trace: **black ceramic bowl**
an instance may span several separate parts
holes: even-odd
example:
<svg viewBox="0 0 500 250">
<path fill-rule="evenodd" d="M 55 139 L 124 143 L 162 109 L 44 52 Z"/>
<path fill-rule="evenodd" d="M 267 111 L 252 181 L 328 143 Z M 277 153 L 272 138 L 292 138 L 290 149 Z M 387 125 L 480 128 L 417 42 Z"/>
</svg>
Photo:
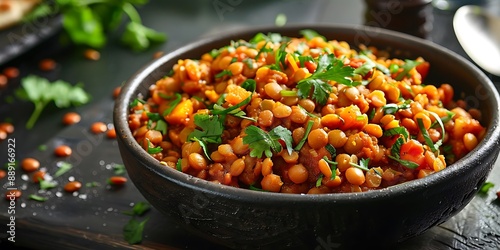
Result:
<svg viewBox="0 0 500 250">
<path fill-rule="evenodd" d="M 273 248 L 294 247 L 312 249 L 326 245 L 333 248 L 366 245 L 390 245 L 420 234 L 430 228 L 443 222 L 458 212 L 469 202 L 486 179 L 498 155 L 500 134 L 499 119 L 499 97 L 491 81 L 479 70 L 469 62 L 446 49 L 427 41 L 394 32 L 359 26 L 316 26 L 250 29 L 204 39 L 185 46 L 162 57 L 138 71 L 123 87 L 114 109 L 114 122 L 118 135 L 119 149 L 130 178 L 147 200 L 157 209 L 201 237 L 208 238 L 226 246 L 237 248 Z M 452 83 L 458 93 L 462 91 L 468 96 L 464 99 L 473 107 L 480 109 L 483 114 L 482 124 L 488 128 L 485 139 L 469 154 L 444 170 L 427 177 L 380 190 L 361 193 L 306 195 L 271 193 L 240 189 L 208 182 L 165 167 L 145 152 L 134 139 L 127 123 L 129 103 L 140 94 L 147 96 L 149 86 L 166 74 L 179 59 L 198 58 L 205 52 L 227 45 L 231 40 L 249 39 L 259 32 L 277 32 L 287 36 L 299 36 L 299 31 L 306 28 L 313 29 L 327 38 L 346 41 L 357 47 L 361 43 L 392 50 L 395 57 L 414 58 L 421 56 L 431 63 L 431 70 L 426 81 L 440 83 L 445 82 Z"/>
</svg>

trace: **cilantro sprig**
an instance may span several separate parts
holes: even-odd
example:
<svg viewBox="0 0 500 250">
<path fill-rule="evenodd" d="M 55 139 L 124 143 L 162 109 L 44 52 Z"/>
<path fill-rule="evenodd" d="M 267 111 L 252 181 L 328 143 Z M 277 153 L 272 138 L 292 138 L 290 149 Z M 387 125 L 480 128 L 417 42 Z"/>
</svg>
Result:
<svg viewBox="0 0 500 250">
<path fill-rule="evenodd" d="M 223 120 L 220 116 L 216 115 L 202 114 L 196 114 L 194 117 L 194 123 L 201 129 L 196 129 L 188 135 L 188 140 L 198 141 L 208 159 L 210 159 L 208 152 L 208 145 L 211 143 L 219 144 L 223 141 L 221 137 L 224 130 Z"/>
<path fill-rule="evenodd" d="M 19 99 L 29 101 L 34 104 L 35 108 L 25 125 L 27 129 L 34 128 L 33 127 L 47 105 L 52 102 L 59 108 L 66 108 L 72 106 L 77 106 L 85 104 L 90 101 L 90 95 L 84 91 L 81 84 L 72 85 L 62 80 L 58 80 L 52 83 L 47 79 L 33 75 L 29 75 L 21 80 L 21 87 L 17 89 L 15 94 Z"/>
<path fill-rule="evenodd" d="M 410 108 L 410 103 L 411 105 L 412 100 L 408 99 L 401 103 L 402 104 L 391 103 L 384 105 L 382 108 L 384 112 L 384 114 L 394 114 L 398 111 L 403 109 L 407 109 Z"/>
<path fill-rule="evenodd" d="M 273 156 L 273 151 L 277 153 L 282 150 L 282 146 L 281 141 L 283 141 L 289 154 L 291 154 L 293 150 L 292 145 L 293 140 L 291 131 L 284 127 L 278 126 L 267 132 L 254 125 L 251 125 L 244 130 L 246 135 L 243 139 L 243 144 L 248 144 L 250 149 L 251 149 L 250 154 L 251 157 L 256 157 L 261 158 L 263 154 L 269 158 Z"/>
<path fill-rule="evenodd" d="M 327 81 L 334 81 L 348 86 L 352 86 L 353 82 L 351 78 L 354 74 L 354 70 L 352 67 L 344 65 L 341 59 L 336 58 L 334 54 L 323 54 L 318 59 L 316 71 L 308 77 L 299 81 L 297 85 L 298 91 L 298 96 L 301 98 L 306 98 L 310 97 L 322 105 L 326 104 L 326 102 L 332 90 L 332 86 Z"/>
<path fill-rule="evenodd" d="M 164 42 L 167 36 L 143 25 L 139 14 L 135 7 L 146 4 L 149 0 L 57 0 L 52 2 L 46 1 L 36 7 L 25 21 L 33 21 L 39 18 L 56 15 L 56 12 L 62 14 L 63 20 L 63 27 L 69 37 L 75 44 L 89 46 L 95 48 L 101 48 L 107 43 L 107 33 L 118 28 L 126 16 L 128 20 L 121 38 L 123 44 L 136 51 L 141 51 L 147 49 L 153 43 Z"/>
<path fill-rule="evenodd" d="M 137 244 L 142 241 L 143 233 L 145 226 L 149 219 L 149 217 L 141 221 L 137 220 L 136 217 L 143 215 L 151 209 L 151 205 L 146 202 L 138 202 L 133 206 L 132 210 L 128 211 L 124 211 L 123 214 L 133 216 L 123 228 L 123 235 L 125 240 L 130 244 Z"/>
</svg>

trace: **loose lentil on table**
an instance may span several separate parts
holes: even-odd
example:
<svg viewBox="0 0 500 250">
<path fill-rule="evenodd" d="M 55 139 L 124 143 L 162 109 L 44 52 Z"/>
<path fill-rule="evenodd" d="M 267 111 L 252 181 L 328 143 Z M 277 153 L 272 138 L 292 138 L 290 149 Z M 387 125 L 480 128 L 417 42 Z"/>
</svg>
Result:
<svg viewBox="0 0 500 250">
<path fill-rule="evenodd" d="M 326 39 L 318 35 L 294 38 L 286 38 L 276 34 L 259 34 L 250 41 L 233 41 L 228 46 L 205 53 L 200 58 L 178 60 L 171 74 L 160 79 L 150 88 L 147 98 L 134 100 L 130 105 L 129 126 L 137 142 L 164 166 L 213 182 L 231 186 L 276 192 L 317 194 L 322 193 L 360 192 L 383 188 L 426 176 L 441 170 L 464 156 L 482 140 L 486 130 L 480 123 L 481 113 L 478 109 L 468 109 L 464 100 L 455 100 L 455 91 L 451 84 L 424 83 L 431 64 L 420 57 L 410 61 L 391 57 L 387 52 L 374 47 L 361 46 L 353 49 L 347 42 Z M 266 139 L 252 144 L 246 133 L 257 130 Z"/>
</svg>

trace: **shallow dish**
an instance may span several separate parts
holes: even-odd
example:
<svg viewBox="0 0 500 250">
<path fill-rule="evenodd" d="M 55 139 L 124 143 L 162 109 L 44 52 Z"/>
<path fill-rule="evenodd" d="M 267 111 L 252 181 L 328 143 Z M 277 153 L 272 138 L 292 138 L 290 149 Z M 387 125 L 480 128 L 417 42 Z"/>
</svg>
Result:
<svg viewBox="0 0 500 250">
<path fill-rule="evenodd" d="M 340 248 L 358 246 L 384 246 L 391 245 L 422 233 L 428 229 L 443 222 L 458 212 L 469 202 L 486 179 L 499 153 L 500 130 L 499 125 L 499 96 L 490 80 L 478 69 L 466 60 L 446 49 L 427 41 L 406 35 L 375 28 L 360 26 L 305 25 L 289 27 L 265 27 L 250 29 L 204 39 L 185 46 L 162 57 L 138 71 L 123 87 L 114 109 L 114 123 L 117 130 L 119 149 L 130 177 L 136 186 L 149 202 L 164 214 L 198 235 L 232 248 L 272 248 L 295 247 L 311 249 L 322 247 Z M 394 56 L 402 58 L 414 58 L 421 56 L 432 65 L 426 82 L 451 82 L 457 93 L 464 92 L 469 105 L 479 109 L 483 114 L 482 124 L 487 128 L 485 139 L 466 156 L 443 170 L 425 178 L 374 191 L 344 194 L 300 195 L 261 192 L 235 188 L 208 182 L 165 167 L 141 148 L 132 135 L 127 123 L 129 103 L 140 94 L 147 97 L 149 86 L 168 73 L 178 59 L 199 58 L 203 53 L 226 45 L 232 40 L 249 39 L 259 32 L 275 32 L 290 37 L 299 36 L 299 30 L 312 29 L 329 39 L 346 41 L 353 45 L 365 44 L 392 50 Z"/>
</svg>

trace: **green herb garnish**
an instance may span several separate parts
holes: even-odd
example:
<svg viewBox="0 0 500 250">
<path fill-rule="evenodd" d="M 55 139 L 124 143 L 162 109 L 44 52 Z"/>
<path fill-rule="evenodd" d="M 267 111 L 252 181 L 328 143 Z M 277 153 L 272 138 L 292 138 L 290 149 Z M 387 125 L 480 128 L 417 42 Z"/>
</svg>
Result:
<svg viewBox="0 0 500 250">
<path fill-rule="evenodd" d="M 130 244 L 137 244 L 141 242 L 143 236 L 143 232 L 145 225 L 149 219 L 149 218 L 146 219 L 140 222 L 134 218 L 131 218 L 128 223 L 124 226 L 123 231 L 123 235 L 125 240 Z"/>
<path fill-rule="evenodd" d="M 318 60 L 318 65 L 316 71 L 310 76 L 298 82 L 297 86 L 298 90 L 298 96 L 302 98 L 307 98 L 311 97 L 311 99 L 315 100 L 322 105 L 326 104 L 326 102 L 332 90 L 332 86 L 327 82 L 331 80 L 348 86 L 352 86 L 352 79 L 348 78 L 353 76 L 354 69 L 349 66 L 345 66 L 341 60 L 336 58 L 332 53 L 327 55 L 322 55 Z"/>
<path fill-rule="evenodd" d="M 137 202 L 132 208 L 132 210 L 126 211 L 123 212 L 123 214 L 134 216 L 134 215 L 141 216 L 151 209 L 151 205 L 149 203 L 145 202 Z"/>
<path fill-rule="evenodd" d="M 43 202 L 49 199 L 47 197 L 43 197 L 35 194 L 31 194 L 30 196 L 29 194 L 29 199 L 35 200 L 36 201 Z"/>
<path fill-rule="evenodd" d="M 404 79 L 404 77 L 406 77 L 410 70 L 422 63 L 412 60 L 406 59 L 405 62 L 406 63 L 402 65 L 403 71 L 394 77 L 395 80 L 400 81 Z"/>
<path fill-rule="evenodd" d="M 294 149 L 297 151 L 301 151 L 300 150 L 303 146 L 311 130 L 314 123 L 314 121 L 313 120 L 309 120 L 305 131 L 304 137 L 299 142 Z"/>
<path fill-rule="evenodd" d="M 359 164 L 354 163 L 350 162 L 350 165 L 354 167 L 358 168 L 365 171 L 369 171 L 368 165 L 370 160 L 371 159 L 367 158 L 365 159 L 360 159 Z"/>
<path fill-rule="evenodd" d="M 29 101 L 34 104 L 35 108 L 26 124 L 26 129 L 31 129 L 35 124 L 45 107 L 52 101 L 59 108 L 66 108 L 72 106 L 77 106 L 85 104 L 90 101 L 90 95 L 82 89 L 82 84 L 78 84 L 74 86 L 64 81 L 60 80 L 51 83 L 47 79 L 32 75 L 31 75 L 21 79 L 21 88 L 16 90 L 16 96 L 20 99 Z"/>
<path fill-rule="evenodd" d="M 398 111 L 402 109 L 406 109 L 410 108 L 410 103 L 413 101 L 409 99 L 407 100 L 406 100 L 401 104 L 397 104 L 393 103 L 387 104 L 382 107 L 384 112 L 384 114 L 394 114 Z"/>
<path fill-rule="evenodd" d="M 165 116 L 169 115 L 177 105 L 181 102 L 182 98 L 181 94 L 177 93 L 175 93 L 175 99 L 169 103 L 169 107 L 166 109 L 164 111 L 162 115 Z"/>
<path fill-rule="evenodd" d="M 53 177 L 56 178 L 60 177 L 61 176 L 67 172 L 72 169 L 73 165 L 67 162 L 61 161 L 62 162 L 58 162 L 57 164 L 59 168 L 56 172 Z"/>
<path fill-rule="evenodd" d="M 284 127 L 278 126 L 267 132 L 253 125 L 251 125 L 244 130 L 246 135 L 243 139 L 243 144 L 248 144 L 251 149 L 250 154 L 251 157 L 256 157 L 261 158 L 263 153 L 268 157 L 271 158 L 273 154 L 273 151 L 277 153 L 282 150 L 282 146 L 280 142 L 281 140 L 285 143 L 288 153 L 291 154 L 293 150 L 292 145 L 293 140 L 292 135 L 290 131 Z"/>
</svg>

